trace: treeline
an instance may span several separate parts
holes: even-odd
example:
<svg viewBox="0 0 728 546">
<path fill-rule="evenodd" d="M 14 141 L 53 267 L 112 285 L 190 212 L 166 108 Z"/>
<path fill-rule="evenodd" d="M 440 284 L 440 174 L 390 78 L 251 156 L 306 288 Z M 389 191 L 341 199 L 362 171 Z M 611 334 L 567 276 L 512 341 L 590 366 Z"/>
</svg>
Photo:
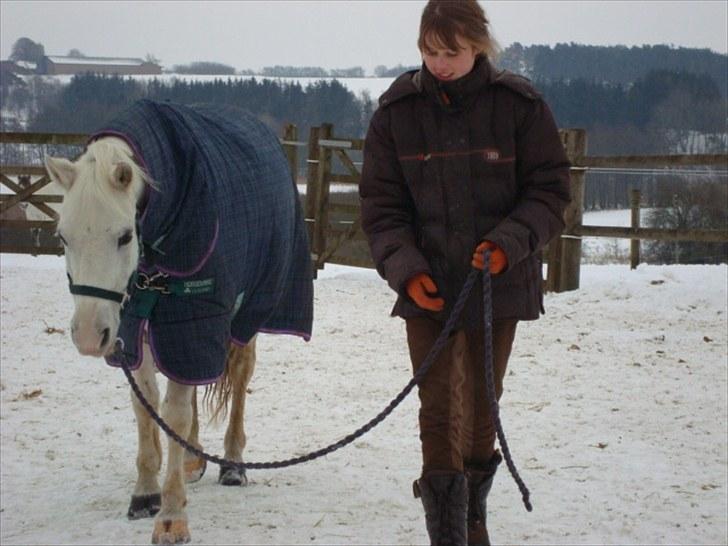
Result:
<svg viewBox="0 0 728 546">
<path fill-rule="evenodd" d="M 554 46 L 542 45 L 524 46 L 517 42 L 503 49 L 496 62 L 497 66 L 539 81 L 564 81 L 581 80 L 598 83 L 629 85 L 651 72 L 660 70 L 707 75 L 715 81 L 723 97 L 728 96 L 728 81 L 725 74 L 728 69 L 728 58 L 724 55 L 705 49 L 674 47 L 666 45 L 620 46 L 595 46 L 572 43 L 561 43 Z M 300 67 L 277 65 L 262 69 L 261 75 L 277 77 L 365 77 L 365 71 L 360 67 L 329 70 L 319 67 Z M 374 77 L 395 77 L 407 70 L 420 67 L 399 64 L 394 66 L 379 65 L 374 68 Z M 242 74 L 255 74 L 254 70 L 247 69 L 238 72 Z"/>
<path fill-rule="evenodd" d="M 299 67 L 275 65 L 277 66 L 265 67 L 263 68 L 260 75 L 267 77 L 297 77 L 320 78 L 332 77 L 341 78 L 345 77 L 352 78 L 356 78 L 365 77 L 365 70 L 360 66 L 328 70 L 320 67 Z M 246 70 L 241 73 L 252 74 L 251 70 Z"/>
<path fill-rule="evenodd" d="M 541 81 L 535 82 L 552 109 L 560 127 L 584 127 L 589 133 L 589 151 L 594 154 L 715 153 L 727 150 L 725 113 L 728 102 L 722 95 L 716 81 L 706 74 L 658 70 L 649 72 L 630 85 L 599 83 L 582 79 Z"/>
<path fill-rule="evenodd" d="M 206 75 L 235 75 L 235 67 L 221 63 L 205 61 L 198 61 L 183 65 L 174 65 L 172 69 L 172 73 L 181 74 Z"/>
<path fill-rule="evenodd" d="M 122 77 L 85 74 L 73 77 L 69 84 L 58 89 L 55 95 L 46 97 L 44 102 L 29 120 L 27 130 L 38 132 L 90 132 L 98 128 L 134 101 L 142 98 L 183 104 L 206 103 L 233 105 L 253 112 L 279 135 L 287 122 L 297 125 L 302 139 L 307 138 L 308 128 L 326 122 L 334 124 L 339 135 L 358 136 L 363 134 L 373 109 L 372 101 L 357 97 L 336 80 L 319 80 L 304 87 L 299 84 L 263 79 L 217 79 L 209 81 L 174 80 L 171 84 L 155 79 L 146 82 Z"/>
<path fill-rule="evenodd" d="M 542 45 L 523 46 L 519 43 L 515 43 L 502 50 L 498 63 L 502 67 L 535 80 L 557 81 L 562 80 L 568 81 L 579 79 L 598 83 L 621 84 L 630 84 L 643 77 L 649 72 L 661 70 L 707 75 L 715 81 L 723 97 L 728 96 L 728 82 L 726 78 L 728 67 L 728 56 L 706 49 L 675 47 L 665 45 L 621 46 L 597 46 L 569 43 L 558 44 L 554 47 Z"/>
<path fill-rule="evenodd" d="M 375 77 L 396 77 L 405 72 L 410 70 L 417 69 L 421 66 L 420 65 L 414 66 L 404 66 L 400 64 L 393 67 L 388 67 L 384 65 L 379 65 L 375 67 L 374 72 Z"/>
<path fill-rule="evenodd" d="M 142 97 L 183 103 L 204 102 L 230 104 L 249 109 L 278 129 L 285 123 L 294 123 L 302 130 L 323 122 L 333 123 L 340 135 L 363 137 L 374 106 L 371 99 L 356 96 L 336 80 L 318 80 L 304 87 L 298 83 L 267 79 L 247 79 L 219 78 L 212 81 L 200 81 L 176 79 L 169 84 L 155 78 L 147 82 L 130 78 L 85 74 L 76 76 L 65 86 L 32 85 L 28 87 L 15 86 L 9 93 L 3 93 L 3 108 L 17 111 L 30 104 L 36 108 L 27 125 L 28 130 L 41 131 L 73 132 L 92 130 L 129 103 Z M 589 132 L 589 151 L 597 154 L 634 153 L 720 152 L 726 149 L 725 113 L 727 104 L 714 80 L 706 75 L 659 70 L 651 72 L 631 85 L 597 83 L 581 79 L 534 82 L 549 103 L 560 127 L 582 127 Z"/>
<path fill-rule="evenodd" d="M 84 132 L 93 130 L 134 100 L 142 98 L 183 103 L 205 102 L 236 105 L 254 112 L 278 133 L 287 122 L 297 124 L 302 139 L 307 136 L 308 128 L 325 122 L 332 123 L 339 135 L 363 137 L 375 104 L 368 96 L 358 97 L 336 80 L 319 80 L 304 87 L 298 83 L 267 79 L 216 79 L 212 81 L 174 80 L 169 84 L 155 78 L 146 82 L 129 78 L 85 74 L 76 76 L 65 86 L 53 86 L 41 79 L 31 79 L 27 85 L 16 85 L 2 93 L 2 108 L 11 111 L 27 111 L 25 127 L 31 131 Z M 582 79 L 562 80 L 538 80 L 534 83 L 549 103 L 561 128 L 578 127 L 588 130 L 590 154 L 721 153 L 728 148 L 725 120 L 727 103 L 715 81 L 709 75 L 660 70 L 650 72 L 630 85 L 601 83 Z M 14 130 L 3 121 L 4 130 Z"/>
</svg>

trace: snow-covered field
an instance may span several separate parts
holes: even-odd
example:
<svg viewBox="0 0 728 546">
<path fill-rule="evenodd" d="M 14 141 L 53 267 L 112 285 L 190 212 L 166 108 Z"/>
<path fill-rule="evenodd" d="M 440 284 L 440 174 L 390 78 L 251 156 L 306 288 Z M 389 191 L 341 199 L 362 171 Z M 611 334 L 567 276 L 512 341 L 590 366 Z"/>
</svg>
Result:
<svg viewBox="0 0 728 546">
<path fill-rule="evenodd" d="M 534 512 L 527 513 L 505 468 L 498 473 L 489 502 L 491 538 L 498 544 L 726 544 L 728 540 L 727 376 L 728 266 L 666 266 L 583 265 L 580 291 L 546 295 L 547 314 L 539 321 L 520 324 L 500 411 L 516 463 L 532 493 Z M 61 258 L 2 255 L 0 259 L 0 404 L 0 544 L 147 544 L 151 536 L 151 520 L 128 521 L 125 515 L 135 476 L 136 432 L 123 372 L 76 353 L 67 333 L 72 306 Z M 261 461 L 296 456 L 342 438 L 379 412 L 410 378 L 402 321 L 387 316 L 394 298 L 385 284 L 370 270 L 328 265 L 316 281 L 314 338 L 308 343 L 292 337 L 260 336 L 259 361 L 247 403 L 248 461 Z M 417 431 L 417 402 L 413 393 L 387 420 L 357 442 L 322 459 L 286 469 L 249 472 L 250 484 L 244 489 L 217 486 L 215 467 L 188 490 L 193 544 L 427 544 L 421 504 L 411 496 L 411 481 L 418 476 L 420 459 Z M 208 451 L 221 453 L 224 428 L 206 427 L 202 438 Z"/>
</svg>

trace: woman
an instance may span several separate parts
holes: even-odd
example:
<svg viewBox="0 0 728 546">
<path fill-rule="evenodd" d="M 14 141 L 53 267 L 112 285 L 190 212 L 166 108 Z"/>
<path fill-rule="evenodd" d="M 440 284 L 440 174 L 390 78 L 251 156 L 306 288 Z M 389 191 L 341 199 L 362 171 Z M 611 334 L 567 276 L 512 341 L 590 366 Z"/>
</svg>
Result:
<svg viewBox="0 0 728 546">
<path fill-rule="evenodd" d="M 483 268 L 483 249 L 492 251 L 489 269 L 493 277 L 493 349 L 496 390 L 499 398 L 518 320 L 536 320 L 543 311 L 541 249 L 563 229 L 563 211 L 569 201 L 569 167 L 552 114 L 538 92 L 522 77 L 494 69 L 491 62 L 497 47 L 491 35 L 487 18 L 476 0 L 445 1 L 431 0 L 422 13 L 418 45 L 424 63 L 420 69 L 402 74 L 382 96 L 367 133 L 360 190 L 362 222 L 378 272 L 399 295 L 392 313 L 405 319 L 408 345 L 414 371 L 419 368 L 445 323 L 471 267 Z M 495 434 L 485 394 L 482 296 L 477 289 L 473 292 L 443 352 L 419 386 L 422 475 L 415 483 L 415 495 L 422 498 L 431 544 L 489 544 L 485 521 L 486 499 L 502 456 L 494 448 Z"/>
</svg>

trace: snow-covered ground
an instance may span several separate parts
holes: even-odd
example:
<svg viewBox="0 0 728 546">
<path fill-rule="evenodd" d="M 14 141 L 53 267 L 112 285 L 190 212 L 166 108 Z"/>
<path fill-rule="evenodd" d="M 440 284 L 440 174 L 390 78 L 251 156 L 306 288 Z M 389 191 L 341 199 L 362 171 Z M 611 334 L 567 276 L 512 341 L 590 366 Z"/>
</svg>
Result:
<svg viewBox="0 0 728 546">
<path fill-rule="evenodd" d="M 520 324 L 501 405 L 503 421 L 515 461 L 532 493 L 534 512 L 527 513 L 505 468 L 498 473 L 489 502 L 489 527 L 495 544 L 724 544 L 728 541 L 727 374 L 728 266 L 665 266 L 583 265 L 580 290 L 546 296 L 547 314 L 539 321 Z M 151 520 L 127 521 L 125 514 L 135 478 L 136 432 L 123 372 L 76 353 L 67 333 L 72 306 L 61 258 L 2 255 L 0 259 L 0 405 L 0 544 L 147 544 L 151 536 Z M 388 316 L 394 296 L 374 271 L 328 265 L 315 282 L 315 319 L 313 340 L 265 335 L 259 339 L 259 359 L 247 405 L 248 461 L 263 461 L 299 455 L 344 437 L 379 412 L 410 378 L 402 321 Z M 418 476 L 420 463 L 416 399 L 413 393 L 387 420 L 358 441 L 322 459 L 286 469 L 249 472 L 250 483 L 245 489 L 218 486 L 215 467 L 188 489 L 193 544 L 427 544 L 421 504 L 411 496 L 411 481 Z M 202 438 L 208 451 L 221 454 L 224 428 L 205 427 Z"/>
</svg>

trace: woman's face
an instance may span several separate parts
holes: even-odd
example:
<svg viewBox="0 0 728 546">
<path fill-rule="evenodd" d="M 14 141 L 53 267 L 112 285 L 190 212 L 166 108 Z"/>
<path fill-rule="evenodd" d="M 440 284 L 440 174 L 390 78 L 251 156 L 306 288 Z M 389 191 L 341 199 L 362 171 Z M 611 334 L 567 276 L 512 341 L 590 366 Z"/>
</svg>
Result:
<svg viewBox="0 0 728 546">
<path fill-rule="evenodd" d="M 474 65 L 477 53 L 471 44 L 457 34 L 456 39 L 458 46 L 457 51 L 453 51 L 437 40 L 425 40 L 425 46 L 421 52 L 423 60 L 428 70 L 440 81 L 454 81 L 468 74 L 472 69 Z"/>
</svg>

